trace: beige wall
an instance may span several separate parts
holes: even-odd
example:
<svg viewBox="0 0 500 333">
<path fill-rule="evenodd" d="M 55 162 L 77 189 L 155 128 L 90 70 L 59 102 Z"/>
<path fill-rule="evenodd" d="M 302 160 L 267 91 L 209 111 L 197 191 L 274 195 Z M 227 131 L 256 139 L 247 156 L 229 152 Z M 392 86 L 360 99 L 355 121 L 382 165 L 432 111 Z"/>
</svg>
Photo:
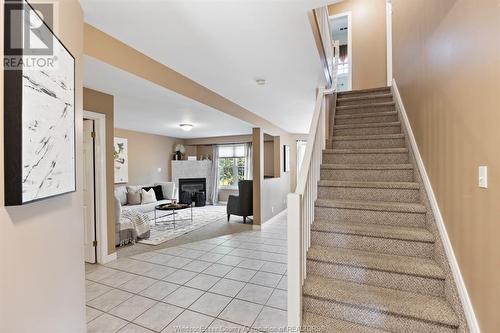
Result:
<svg viewBox="0 0 500 333">
<path fill-rule="evenodd" d="M 83 88 L 83 109 L 86 111 L 90 111 L 103 114 L 105 115 L 106 129 L 106 164 L 107 212 L 107 234 L 108 242 L 107 246 L 108 250 L 108 254 L 115 253 L 115 212 L 114 189 L 114 121 L 114 100 L 113 96 L 101 92 L 86 88 Z"/>
<path fill-rule="evenodd" d="M 59 332 L 86 333 L 85 314 L 84 261 L 83 243 L 82 156 L 82 80 L 83 14 L 78 0 L 57 1 L 59 13 L 59 28 L 56 32 L 65 45 L 76 59 L 75 101 L 77 164 L 77 173 L 76 192 L 18 207 L 3 207 L 4 198 L 3 153 L 3 133 L 1 133 L 0 156 L 0 332 L 16 332 L 20 333 L 37 332 L 46 333 Z M 3 14 L 4 4 L 1 0 L 0 9 L 2 21 L 0 25 L 3 29 Z M 3 91 L 3 75 L 0 75 L 0 90 Z M 3 131 L 3 116 L 0 116 L 0 131 Z M 3 54 L 3 31 L 2 29 L 0 45 Z M 3 101 L 0 101 L 0 110 L 3 115 Z"/>
<path fill-rule="evenodd" d="M 386 0 L 347 0 L 329 6 L 329 14 L 332 15 L 352 11 L 352 86 L 353 90 L 387 86 L 386 39 Z"/>
<path fill-rule="evenodd" d="M 169 181 L 171 178 L 171 162 L 174 151 L 174 145 L 178 143 L 183 143 L 182 139 L 127 130 L 115 128 L 114 133 L 115 137 L 120 137 L 128 139 L 129 179 L 128 183 L 133 185 L 152 184 L 157 181 Z M 158 173 L 158 168 L 162 169 Z"/>
<path fill-rule="evenodd" d="M 456 256 L 482 332 L 496 332 L 500 326 L 498 311 L 500 307 L 500 247 L 498 239 L 500 232 L 500 127 L 500 26 L 498 1 L 448 0 L 393 0 L 394 73 L 423 159 L 435 193 Z M 489 169 L 489 189 L 482 189 L 477 187 L 479 165 L 487 165 Z"/>
</svg>

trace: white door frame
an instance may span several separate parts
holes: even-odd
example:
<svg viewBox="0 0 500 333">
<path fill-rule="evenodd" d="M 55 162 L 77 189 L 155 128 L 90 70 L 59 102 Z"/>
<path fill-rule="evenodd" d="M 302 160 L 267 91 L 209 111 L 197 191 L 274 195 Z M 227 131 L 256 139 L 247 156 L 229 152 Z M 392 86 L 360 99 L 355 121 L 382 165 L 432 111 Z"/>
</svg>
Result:
<svg viewBox="0 0 500 333">
<path fill-rule="evenodd" d="M 391 86 L 393 81 L 393 61 L 392 38 L 392 0 L 386 0 L 386 33 L 387 39 L 386 37 L 387 53 L 387 86 Z"/>
<path fill-rule="evenodd" d="M 337 14 L 331 15 L 329 17 L 329 21 L 333 19 L 345 16 L 347 16 L 348 20 L 348 47 L 349 67 L 349 73 L 348 78 L 349 76 L 347 91 L 353 90 L 352 89 L 352 75 L 353 63 L 352 42 L 352 11 L 348 11 Z"/>
<path fill-rule="evenodd" d="M 94 120 L 95 136 L 95 156 L 94 160 L 95 166 L 95 199 L 96 205 L 95 210 L 96 226 L 97 256 L 97 263 L 104 264 L 116 259 L 116 252 L 108 255 L 107 214 L 106 157 L 106 120 L 104 114 L 88 111 L 83 111 L 83 118 Z"/>
</svg>

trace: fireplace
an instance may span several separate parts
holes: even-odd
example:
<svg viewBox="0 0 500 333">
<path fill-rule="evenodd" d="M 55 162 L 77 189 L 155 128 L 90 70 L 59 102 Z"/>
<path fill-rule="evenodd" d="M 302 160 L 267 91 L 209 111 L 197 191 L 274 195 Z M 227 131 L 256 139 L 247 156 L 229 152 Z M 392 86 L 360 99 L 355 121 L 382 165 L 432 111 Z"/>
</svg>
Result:
<svg viewBox="0 0 500 333">
<path fill-rule="evenodd" d="M 206 202 L 206 178 L 182 178 L 178 180 L 179 184 L 179 201 L 182 203 L 190 204 L 194 201 L 196 204 L 196 206 L 204 206 Z"/>
</svg>

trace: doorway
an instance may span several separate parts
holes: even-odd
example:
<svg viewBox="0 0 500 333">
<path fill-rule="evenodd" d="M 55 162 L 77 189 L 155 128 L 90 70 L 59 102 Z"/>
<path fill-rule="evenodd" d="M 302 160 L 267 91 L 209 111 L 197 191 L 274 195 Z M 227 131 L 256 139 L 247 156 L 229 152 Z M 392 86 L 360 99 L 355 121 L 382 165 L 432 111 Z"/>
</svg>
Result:
<svg viewBox="0 0 500 333">
<path fill-rule="evenodd" d="M 95 127 L 94 120 L 90 119 L 83 119 L 83 161 L 84 165 L 83 170 L 83 196 L 84 218 L 84 248 L 85 262 L 90 263 L 97 263 L 97 246 L 96 223 L 96 199 L 95 194 L 96 190 L 95 181 Z"/>
<path fill-rule="evenodd" d="M 352 90 L 352 31 L 351 12 L 347 12 L 338 14 L 329 17 L 332 40 L 336 42 L 338 41 L 339 47 L 339 63 L 337 67 L 337 90 L 339 92 Z"/>
</svg>

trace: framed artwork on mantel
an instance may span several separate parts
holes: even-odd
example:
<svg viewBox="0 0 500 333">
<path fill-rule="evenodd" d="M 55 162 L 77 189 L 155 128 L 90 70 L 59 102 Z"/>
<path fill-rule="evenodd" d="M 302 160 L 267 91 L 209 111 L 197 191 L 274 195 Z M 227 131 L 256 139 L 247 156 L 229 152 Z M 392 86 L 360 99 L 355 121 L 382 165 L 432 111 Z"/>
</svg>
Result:
<svg viewBox="0 0 500 333">
<path fill-rule="evenodd" d="M 4 4 L 5 15 L 4 44 L 4 144 L 5 197 L 5 206 L 21 205 L 76 191 L 75 120 L 75 59 L 69 51 L 55 35 L 49 26 L 25 0 Z M 36 45 L 31 43 L 36 37 L 39 41 Z M 36 27 L 36 32 L 31 31 Z"/>
<path fill-rule="evenodd" d="M 128 140 L 125 138 L 114 137 L 114 183 L 128 183 Z"/>
</svg>

